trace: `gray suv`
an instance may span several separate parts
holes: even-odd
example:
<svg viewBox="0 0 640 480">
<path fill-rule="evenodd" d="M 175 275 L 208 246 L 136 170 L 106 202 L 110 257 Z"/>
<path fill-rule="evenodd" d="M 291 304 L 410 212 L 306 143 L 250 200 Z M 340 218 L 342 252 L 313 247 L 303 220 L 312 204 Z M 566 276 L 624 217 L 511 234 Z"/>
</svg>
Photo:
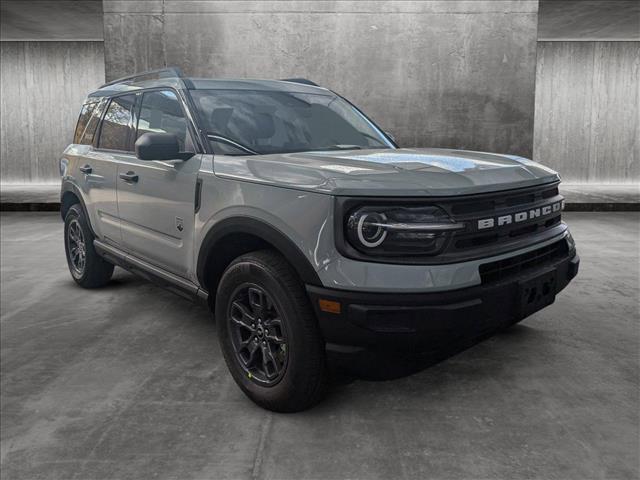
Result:
<svg viewBox="0 0 640 480">
<path fill-rule="evenodd" d="M 348 100 L 307 80 L 221 80 L 186 78 L 176 69 L 170 68 L 112 81 L 89 95 L 82 108 L 73 141 L 59 162 L 62 178 L 61 213 L 65 223 L 65 245 L 70 274 L 81 287 L 94 288 L 107 284 L 116 265 L 137 273 L 187 297 L 207 301 L 216 319 L 220 345 L 232 376 L 243 391 L 260 406 L 276 411 L 299 411 L 320 400 L 326 384 L 326 349 L 420 352 L 430 339 L 462 332 L 478 332 L 508 327 L 549 304 L 577 273 L 579 262 L 572 237 L 560 217 L 564 202 L 558 191 L 559 177 L 553 170 L 521 157 L 470 151 L 398 148 L 393 139 Z"/>
</svg>

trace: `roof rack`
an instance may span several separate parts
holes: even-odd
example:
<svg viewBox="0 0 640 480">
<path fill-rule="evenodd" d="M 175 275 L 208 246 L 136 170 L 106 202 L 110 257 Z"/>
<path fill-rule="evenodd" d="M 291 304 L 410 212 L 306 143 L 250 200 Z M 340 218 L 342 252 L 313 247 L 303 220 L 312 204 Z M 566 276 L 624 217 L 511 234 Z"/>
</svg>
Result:
<svg viewBox="0 0 640 480">
<path fill-rule="evenodd" d="M 281 79 L 281 81 L 283 81 L 295 83 L 308 85 L 315 86 L 319 87 L 319 85 L 312 81 L 304 78 L 288 78 L 286 79 Z"/>
<path fill-rule="evenodd" d="M 102 88 L 121 83 L 132 83 L 135 81 L 168 78 L 185 78 L 180 68 L 176 67 L 167 67 L 160 69 L 152 70 L 125 77 L 120 78 L 104 84 L 99 88 Z"/>
</svg>

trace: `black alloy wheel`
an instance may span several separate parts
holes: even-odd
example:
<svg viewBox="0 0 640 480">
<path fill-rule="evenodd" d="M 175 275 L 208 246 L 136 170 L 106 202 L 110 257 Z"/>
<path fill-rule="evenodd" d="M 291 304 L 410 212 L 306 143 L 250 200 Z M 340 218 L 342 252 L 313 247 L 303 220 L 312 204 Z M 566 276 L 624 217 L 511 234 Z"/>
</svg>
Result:
<svg viewBox="0 0 640 480">
<path fill-rule="evenodd" d="M 229 334 L 237 360 L 251 381 L 263 386 L 272 386 L 279 382 L 286 371 L 288 356 L 286 327 L 273 300 L 265 290 L 254 284 L 244 284 L 237 288 L 232 297 L 227 316 Z"/>
</svg>

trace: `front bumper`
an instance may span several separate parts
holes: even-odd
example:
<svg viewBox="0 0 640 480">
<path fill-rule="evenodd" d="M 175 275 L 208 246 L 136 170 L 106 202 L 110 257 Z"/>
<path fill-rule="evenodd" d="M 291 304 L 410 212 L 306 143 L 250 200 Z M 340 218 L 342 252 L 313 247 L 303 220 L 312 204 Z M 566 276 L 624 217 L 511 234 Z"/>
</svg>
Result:
<svg viewBox="0 0 640 480">
<path fill-rule="evenodd" d="M 575 251 L 563 245 L 564 251 L 557 254 L 552 258 L 530 256 L 516 272 L 508 265 L 497 265 L 507 273 L 501 277 L 493 269 L 481 285 L 457 290 L 433 293 L 403 294 L 368 293 L 337 290 L 308 285 L 307 290 L 319 322 L 325 341 L 329 344 L 364 348 L 421 351 L 435 340 L 484 335 L 517 322 L 554 301 L 555 297 L 577 274 L 580 260 Z M 523 289 L 532 283 L 532 278 L 534 283 L 539 279 L 544 283 L 545 295 L 539 302 L 523 306 Z M 339 313 L 329 313 L 321 309 L 320 300 L 340 303 Z"/>
</svg>

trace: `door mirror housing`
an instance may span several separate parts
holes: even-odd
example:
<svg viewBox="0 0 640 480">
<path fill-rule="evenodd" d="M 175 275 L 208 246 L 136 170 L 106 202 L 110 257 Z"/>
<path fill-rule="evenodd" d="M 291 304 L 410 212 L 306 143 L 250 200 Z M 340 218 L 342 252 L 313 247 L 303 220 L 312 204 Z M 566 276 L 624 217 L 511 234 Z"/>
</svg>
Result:
<svg viewBox="0 0 640 480">
<path fill-rule="evenodd" d="M 168 133 L 160 133 L 150 132 L 142 135 L 135 141 L 135 149 L 136 157 L 142 160 L 148 161 L 157 160 L 187 160 L 195 154 L 191 152 L 180 152 L 178 139 L 175 135 Z"/>
</svg>

